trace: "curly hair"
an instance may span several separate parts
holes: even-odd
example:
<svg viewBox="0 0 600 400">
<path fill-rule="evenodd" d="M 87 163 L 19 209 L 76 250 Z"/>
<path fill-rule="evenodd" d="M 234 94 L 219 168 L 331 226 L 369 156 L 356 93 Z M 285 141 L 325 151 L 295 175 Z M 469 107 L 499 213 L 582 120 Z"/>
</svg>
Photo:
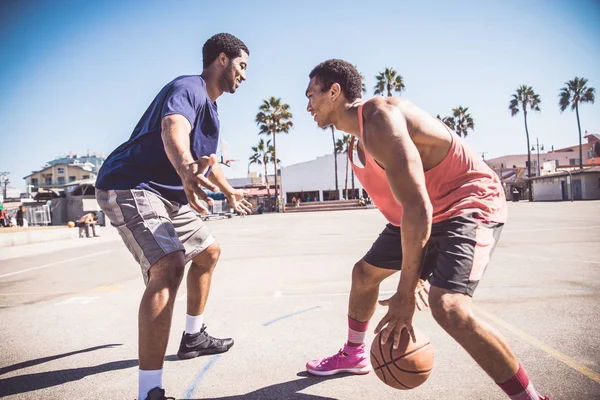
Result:
<svg viewBox="0 0 600 400">
<path fill-rule="evenodd" d="M 309 79 L 316 77 L 322 87 L 323 92 L 329 90 L 334 83 L 338 83 L 344 95 L 349 102 L 361 98 L 362 90 L 362 84 L 359 72 L 351 63 L 338 59 L 331 59 L 321 63 L 314 68 L 309 75 Z"/>
<path fill-rule="evenodd" d="M 231 59 L 241 56 L 241 52 L 243 51 L 250 55 L 250 53 L 246 45 L 239 39 L 233 35 L 226 33 L 220 33 L 214 35 L 206 41 L 202 49 L 203 59 L 203 68 L 206 68 L 211 65 L 221 52 Z"/>
</svg>

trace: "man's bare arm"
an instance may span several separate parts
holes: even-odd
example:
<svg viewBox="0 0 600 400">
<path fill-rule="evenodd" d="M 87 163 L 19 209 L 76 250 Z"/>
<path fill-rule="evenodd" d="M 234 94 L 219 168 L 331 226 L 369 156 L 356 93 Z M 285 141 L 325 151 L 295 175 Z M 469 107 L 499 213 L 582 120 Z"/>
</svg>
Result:
<svg viewBox="0 0 600 400">
<path fill-rule="evenodd" d="M 190 149 L 190 140 L 191 126 L 188 120 L 184 116 L 177 114 L 172 114 L 164 117 L 161 123 L 161 136 L 168 158 L 180 177 L 182 176 L 182 169 L 195 161 L 192 156 Z"/>
<path fill-rule="evenodd" d="M 164 117 L 161 122 L 161 136 L 167 156 L 178 174 L 181 178 L 185 193 L 192 207 L 197 211 L 201 213 L 207 213 L 206 209 L 199 201 L 199 199 L 209 200 L 200 187 L 200 185 L 205 187 L 214 192 L 218 192 L 218 187 L 213 184 L 203 175 L 210 166 L 216 164 L 216 156 L 204 157 L 199 160 L 194 160 L 190 150 L 190 138 L 191 126 L 188 120 L 184 116 L 177 114 L 173 114 Z"/>
<path fill-rule="evenodd" d="M 212 166 L 211 173 L 209 176 L 209 180 L 213 183 L 218 186 L 221 191 L 225 194 L 233 193 L 234 189 L 229 183 L 225 177 L 220 165 L 217 163 Z"/>
<path fill-rule="evenodd" d="M 431 231 L 432 207 L 426 188 L 422 161 L 419 153 L 409 134 L 405 118 L 400 111 L 386 104 L 380 100 L 366 103 L 363 109 L 365 117 L 365 131 L 363 140 L 367 151 L 384 167 L 394 197 L 402 206 L 403 210 L 402 223 L 402 246 L 403 256 L 400 282 L 398 291 L 407 295 L 412 295 L 416 287 L 420 275 L 423 252 Z"/>
</svg>

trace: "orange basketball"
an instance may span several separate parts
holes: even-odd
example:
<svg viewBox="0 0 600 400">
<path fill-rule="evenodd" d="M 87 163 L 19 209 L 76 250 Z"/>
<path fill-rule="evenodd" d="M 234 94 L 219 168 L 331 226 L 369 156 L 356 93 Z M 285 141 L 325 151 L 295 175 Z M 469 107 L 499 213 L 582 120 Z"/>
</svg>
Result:
<svg viewBox="0 0 600 400">
<path fill-rule="evenodd" d="M 413 389 L 424 383 L 428 378 L 431 373 L 434 363 L 434 353 L 433 348 L 429 340 L 423 333 L 413 326 L 417 340 L 414 344 L 405 328 L 402 332 L 398 349 L 393 349 L 393 338 L 391 335 L 385 345 L 381 343 L 381 332 L 375 337 L 372 343 L 370 355 L 372 365 L 378 378 L 388 385 L 394 388 L 404 390 Z"/>
<path fill-rule="evenodd" d="M 69 221 L 67 224 L 68 227 L 71 228 L 75 227 L 75 223 L 73 221 Z"/>
</svg>

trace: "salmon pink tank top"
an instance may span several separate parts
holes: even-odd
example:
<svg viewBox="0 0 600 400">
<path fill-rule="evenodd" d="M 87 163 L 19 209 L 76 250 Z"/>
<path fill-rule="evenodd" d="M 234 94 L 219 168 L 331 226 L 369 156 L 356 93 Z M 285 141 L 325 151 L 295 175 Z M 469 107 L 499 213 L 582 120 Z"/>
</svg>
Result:
<svg viewBox="0 0 600 400">
<path fill-rule="evenodd" d="M 484 161 L 465 144 L 464 140 L 447 128 L 452 137 L 452 143 L 449 151 L 443 160 L 436 166 L 425 172 L 426 188 L 433 207 L 433 224 L 454 217 L 466 214 L 474 214 L 475 218 L 488 222 L 505 223 L 507 216 L 507 206 L 503 188 L 498 177 Z M 355 175 L 367 192 L 373 202 L 388 221 L 395 226 L 400 226 L 402 218 L 402 208 L 393 195 L 384 170 L 369 154 L 363 147 L 365 162 L 364 168 L 358 166 L 353 162 L 354 141 L 353 137 L 349 147 L 348 156 Z M 362 104 L 358 108 L 358 114 L 360 130 L 360 136 L 359 140 L 363 141 L 363 121 Z"/>
</svg>

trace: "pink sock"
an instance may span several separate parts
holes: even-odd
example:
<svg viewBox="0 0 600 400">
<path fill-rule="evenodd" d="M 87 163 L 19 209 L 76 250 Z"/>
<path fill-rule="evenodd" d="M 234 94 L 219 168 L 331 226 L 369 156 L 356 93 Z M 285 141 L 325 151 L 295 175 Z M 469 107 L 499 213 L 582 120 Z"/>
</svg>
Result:
<svg viewBox="0 0 600 400">
<path fill-rule="evenodd" d="M 348 337 L 347 344 L 352 347 L 357 347 L 364 343 L 367 330 L 368 330 L 369 321 L 363 322 L 358 321 L 348 316 Z"/>
<path fill-rule="evenodd" d="M 541 399 L 523 368 L 519 363 L 519 371 L 510 379 L 503 383 L 499 384 L 500 388 L 508 395 L 511 400 L 537 400 Z"/>
</svg>

